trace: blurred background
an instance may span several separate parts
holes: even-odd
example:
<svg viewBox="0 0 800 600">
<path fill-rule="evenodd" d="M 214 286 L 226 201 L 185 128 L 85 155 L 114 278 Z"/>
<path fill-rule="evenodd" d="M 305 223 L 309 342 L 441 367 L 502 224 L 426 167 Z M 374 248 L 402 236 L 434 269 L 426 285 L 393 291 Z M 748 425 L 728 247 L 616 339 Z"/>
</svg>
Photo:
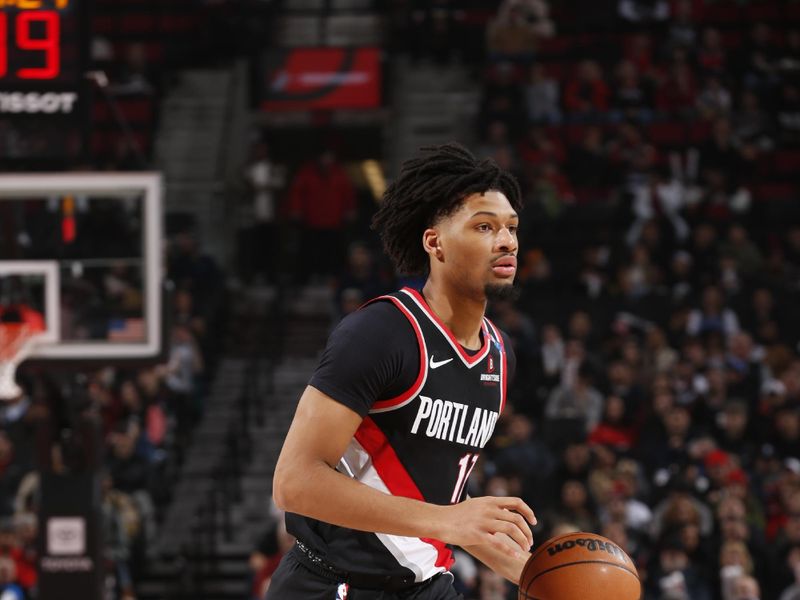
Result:
<svg viewBox="0 0 800 600">
<path fill-rule="evenodd" d="M 43 516 L 60 498 L 56 481 L 90 479 L 87 517 L 99 526 L 83 599 L 260 599 L 280 558 L 292 543 L 270 498 L 273 467 L 295 406 L 332 327 L 371 296 L 422 281 L 396 275 L 368 226 L 384 188 L 420 146 L 455 140 L 517 175 L 526 199 L 520 234 L 519 301 L 492 304 L 489 315 L 513 338 L 518 366 L 507 409 L 469 484 L 470 495 L 520 495 L 537 513 L 536 541 L 571 530 L 595 531 L 616 541 L 637 563 L 648 600 L 800 600 L 800 164 L 800 2 L 793 0 L 24 0 L 0 3 L 0 171 L 5 172 L 160 172 L 164 182 L 165 343 L 160 357 L 145 364 L 72 364 L 68 370 L 20 369 L 24 394 L 0 407 L 0 592 L 3 600 L 74 598 L 75 573 L 41 569 Z M 87 255 L 106 256 L 143 217 L 126 205 L 107 212 L 90 203 L 60 201 L 36 209 L 61 223 L 60 244 L 89 228 L 98 240 Z M 466 600 L 514 600 L 516 590 L 460 551 L 453 573 Z M 0 260 L 31 258 L 37 238 L 0 206 Z M 119 268 L 99 278 L 95 302 L 141 303 L 137 278 Z M 136 335 L 135 322 L 125 320 L 118 335 Z"/>
</svg>

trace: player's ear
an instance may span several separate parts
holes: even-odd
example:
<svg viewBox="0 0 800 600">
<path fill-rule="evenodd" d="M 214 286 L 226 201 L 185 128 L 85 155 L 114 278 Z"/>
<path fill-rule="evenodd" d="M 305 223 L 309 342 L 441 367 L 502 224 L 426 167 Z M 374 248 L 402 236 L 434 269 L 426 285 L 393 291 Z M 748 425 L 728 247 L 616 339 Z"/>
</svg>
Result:
<svg viewBox="0 0 800 600">
<path fill-rule="evenodd" d="M 441 248 L 439 233 L 435 228 L 428 228 L 423 233 L 423 238 L 422 240 L 424 249 L 429 256 L 441 261 L 443 255 Z"/>
</svg>

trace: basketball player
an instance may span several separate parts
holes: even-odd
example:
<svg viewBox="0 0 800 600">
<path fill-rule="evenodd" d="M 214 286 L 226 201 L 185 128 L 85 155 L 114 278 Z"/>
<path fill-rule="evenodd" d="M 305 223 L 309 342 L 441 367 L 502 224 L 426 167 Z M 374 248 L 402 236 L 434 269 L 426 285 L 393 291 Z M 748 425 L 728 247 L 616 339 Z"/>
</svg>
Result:
<svg viewBox="0 0 800 600">
<path fill-rule="evenodd" d="M 406 289 L 376 299 L 343 320 L 330 337 L 320 363 L 301 399 L 279 458 L 274 478 L 274 501 L 287 512 L 287 529 L 299 540 L 275 572 L 266 598 L 273 600 L 355 600 L 405 598 L 420 600 L 454 600 L 460 597 L 452 587 L 450 544 L 460 546 L 512 582 L 517 582 L 533 542 L 529 524 L 536 522 L 532 511 L 520 498 L 496 497 L 466 498 L 466 482 L 501 413 L 515 360 L 508 340 L 484 315 L 488 299 L 511 297 L 516 267 L 519 189 L 515 180 L 490 160 L 478 161 L 461 146 L 452 144 L 426 149 L 422 156 L 405 163 L 398 178 L 389 187 L 372 225 L 380 232 L 386 250 L 401 272 L 428 274 L 422 292 Z"/>
</svg>

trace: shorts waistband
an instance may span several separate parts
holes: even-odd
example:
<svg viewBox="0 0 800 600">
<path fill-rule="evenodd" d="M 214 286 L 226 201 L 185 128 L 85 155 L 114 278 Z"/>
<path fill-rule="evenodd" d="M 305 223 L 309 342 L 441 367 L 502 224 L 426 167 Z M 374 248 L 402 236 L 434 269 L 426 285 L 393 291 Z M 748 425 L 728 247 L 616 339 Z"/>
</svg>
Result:
<svg viewBox="0 0 800 600">
<path fill-rule="evenodd" d="M 416 582 L 413 576 L 385 575 L 378 575 L 348 572 L 334 567 L 326 562 L 302 542 L 298 540 L 291 551 L 301 564 L 313 572 L 332 581 L 340 583 L 347 583 L 355 588 L 389 591 L 396 591 L 425 586 L 436 578 L 438 574 L 422 582 Z"/>
</svg>

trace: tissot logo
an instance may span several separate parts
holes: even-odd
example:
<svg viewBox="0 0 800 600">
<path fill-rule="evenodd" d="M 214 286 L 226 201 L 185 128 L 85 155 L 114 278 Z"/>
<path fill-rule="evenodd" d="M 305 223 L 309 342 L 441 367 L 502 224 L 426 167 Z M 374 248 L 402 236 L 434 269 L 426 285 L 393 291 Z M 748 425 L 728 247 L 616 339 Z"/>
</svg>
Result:
<svg viewBox="0 0 800 600">
<path fill-rule="evenodd" d="M 12 92 L 10 93 L 0 93 L 0 113 L 12 113 L 17 114 L 21 113 L 36 114 L 71 114 L 75 109 L 78 99 L 78 94 L 73 92 L 48 92 L 44 93 L 34 92 L 25 93 L 21 92 Z"/>
</svg>

